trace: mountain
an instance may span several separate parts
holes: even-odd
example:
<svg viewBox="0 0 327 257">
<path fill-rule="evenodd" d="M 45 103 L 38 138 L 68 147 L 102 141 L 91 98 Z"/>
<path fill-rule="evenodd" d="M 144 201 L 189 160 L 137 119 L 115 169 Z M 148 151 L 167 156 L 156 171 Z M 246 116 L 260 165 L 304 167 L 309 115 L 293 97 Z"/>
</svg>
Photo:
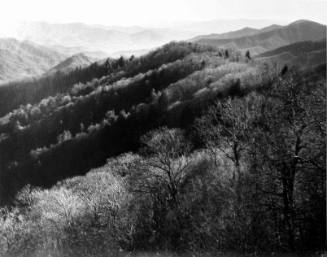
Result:
<svg viewBox="0 0 327 257">
<path fill-rule="evenodd" d="M 244 50 L 249 50 L 253 54 L 259 54 L 279 47 L 298 42 L 303 41 L 315 41 L 327 38 L 326 37 L 326 26 L 315 22 L 304 20 L 300 20 L 285 26 L 279 28 L 273 27 L 273 30 L 265 31 L 257 33 L 253 35 L 242 36 L 234 38 L 224 38 L 226 39 L 212 37 L 210 38 L 203 37 L 199 38 L 194 41 L 195 42 L 202 44 L 220 47 L 225 48 L 234 48 Z"/>
<path fill-rule="evenodd" d="M 281 64 L 295 65 L 301 68 L 307 68 L 327 63 L 326 62 L 326 40 L 322 40 L 320 41 L 305 41 L 292 44 L 275 49 L 271 51 L 265 52 L 255 57 L 265 61 L 277 62 Z"/>
<path fill-rule="evenodd" d="M 16 80 L 28 77 L 31 77 L 40 75 L 64 59 L 65 57 L 64 55 L 57 52 L 52 49 L 33 43 L 25 41 L 21 42 L 15 39 L 11 38 L 4 39 L 0 39 L 0 84 L 12 80 Z"/>
<path fill-rule="evenodd" d="M 280 21 L 264 20 L 252 20 L 238 19 L 236 20 L 217 20 L 201 22 L 189 22 L 179 23 L 173 22 L 165 26 L 144 27 L 138 26 L 125 27 L 96 25 L 91 25 L 80 23 L 66 23 L 66 24 L 39 22 L 26 22 L 18 24 L 9 36 L 22 40 L 28 40 L 39 44 L 48 46 L 69 56 L 82 52 L 103 52 L 107 54 L 101 57 L 112 56 L 112 53 L 131 51 L 134 55 L 141 49 L 145 49 L 149 50 L 174 40 L 185 40 L 200 35 L 211 33 L 222 33 L 228 31 L 237 30 L 245 26 L 257 29 Z"/>
<path fill-rule="evenodd" d="M 283 26 L 277 25 L 270 25 L 270 26 L 262 28 L 263 29 L 258 29 L 247 27 L 243 28 L 239 30 L 228 32 L 220 34 L 213 34 L 197 36 L 189 41 L 196 42 L 200 40 L 206 40 L 211 39 L 209 40 L 216 39 L 228 39 L 242 37 L 254 35 L 263 32 L 271 31 L 279 28 Z"/>
<path fill-rule="evenodd" d="M 26 22 L 19 25 L 14 33 L 15 37 L 21 40 L 27 40 L 52 47 L 58 50 L 61 49 L 66 54 L 72 55 L 82 52 L 104 52 L 108 55 L 120 51 L 129 51 L 143 49 L 150 49 L 156 47 L 174 40 L 179 40 L 186 39 L 195 35 L 194 32 L 172 29 L 174 28 L 147 28 L 132 26 L 134 27 L 114 27 L 95 25 L 89 25 L 81 23 L 54 24 L 42 22 Z"/>
<path fill-rule="evenodd" d="M 96 59 L 94 58 L 89 57 L 82 53 L 80 53 L 72 56 L 65 60 L 61 62 L 45 73 L 48 74 L 52 74 L 57 72 L 68 73 L 76 69 L 77 68 L 83 68 L 88 66 L 92 63 L 96 61 Z"/>
</svg>

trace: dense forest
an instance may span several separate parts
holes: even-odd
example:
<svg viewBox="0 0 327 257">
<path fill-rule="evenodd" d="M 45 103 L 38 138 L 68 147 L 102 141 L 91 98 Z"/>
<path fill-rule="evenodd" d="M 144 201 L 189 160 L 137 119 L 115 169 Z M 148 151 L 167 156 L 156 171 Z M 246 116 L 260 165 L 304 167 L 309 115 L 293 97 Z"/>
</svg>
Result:
<svg viewBox="0 0 327 257">
<path fill-rule="evenodd" d="M 181 42 L 172 42 L 143 56 L 105 60 L 65 74 L 60 72 L 29 81 L 15 82 L 0 88 L 0 217 L 0 251 L 7 256 L 119 256 L 120 252 L 169 250 L 176 251 L 234 251 L 242 253 L 287 252 L 318 253 L 324 249 L 326 236 L 325 202 L 326 182 L 326 64 L 304 69 L 266 63 L 234 50 Z"/>
</svg>

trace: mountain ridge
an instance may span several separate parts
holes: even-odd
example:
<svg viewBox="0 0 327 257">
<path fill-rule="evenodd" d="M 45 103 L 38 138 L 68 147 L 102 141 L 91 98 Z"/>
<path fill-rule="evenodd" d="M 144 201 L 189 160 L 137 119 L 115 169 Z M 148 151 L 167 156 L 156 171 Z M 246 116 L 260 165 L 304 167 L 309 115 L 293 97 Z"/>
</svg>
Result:
<svg viewBox="0 0 327 257">
<path fill-rule="evenodd" d="M 254 54 L 259 54 L 269 50 L 283 46 L 289 44 L 295 43 L 301 41 L 318 40 L 326 38 L 326 26 L 322 24 L 316 22 L 304 20 L 300 20 L 289 24 L 289 25 L 279 28 L 249 36 L 239 37 L 227 39 L 201 38 L 193 42 L 201 44 L 209 45 L 218 47 L 231 48 L 235 48 L 243 50 L 250 50 Z"/>
<path fill-rule="evenodd" d="M 209 38 L 218 39 L 228 39 L 254 35 L 263 32 L 265 32 L 277 29 L 283 26 L 280 25 L 272 24 L 272 25 L 258 29 L 250 27 L 245 27 L 241 29 L 233 31 L 223 33 L 219 34 L 215 34 L 215 33 L 207 35 L 201 35 L 197 36 L 194 38 L 190 39 L 190 41 L 195 42 L 200 39 L 204 38 L 211 39 Z"/>
</svg>

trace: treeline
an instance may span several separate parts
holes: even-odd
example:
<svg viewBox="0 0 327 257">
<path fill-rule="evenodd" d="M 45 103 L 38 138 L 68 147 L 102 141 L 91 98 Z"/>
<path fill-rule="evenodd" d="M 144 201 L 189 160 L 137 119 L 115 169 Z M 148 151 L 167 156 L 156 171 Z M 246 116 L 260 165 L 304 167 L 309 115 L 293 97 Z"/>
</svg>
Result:
<svg viewBox="0 0 327 257">
<path fill-rule="evenodd" d="M 0 236 L 5 239 L 0 246 L 8 256 L 42 256 L 46 255 L 71 256 L 116 256 L 122 251 L 152 250 L 197 251 L 234 251 L 258 255 L 268 252 L 298 251 L 301 255 L 319 253 L 325 247 L 326 133 L 326 103 L 325 78 L 311 83 L 293 69 L 281 75 L 278 70 L 265 75 L 271 78 L 268 84 L 243 93 L 233 90 L 223 97 L 214 97 L 208 107 L 200 114 L 195 115 L 183 129 L 162 127 L 152 130 L 150 113 L 157 118 L 159 109 L 144 107 L 150 115 L 143 119 L 132 113 L 123 113 L 117 116 L 111 112 L 106 122 L 114 124 L 120 123 L 117 128 L 121 148 L 127 139 L 122 136 L 132 133 L 138 142 L 134 145 L 135 153 L 127 153 L 107 160 L 107 164 L 101 168 L 94 169 L 85 176 L 67 179 L 48 190 L 26 187 L 15 197 L 15 208 L 3 208 L 0 223 Z M 85 136 L 85 148 L 81 143 L 70 143 L 71 135 L 63 134 L 61 138 L 64 142 L 58 151 L 50 154 L 46 162 L 50 161 L 51 155 L 78 149 L 94 151 L 94 145 L 99 144 L 106 138 L 110 145 L 114 142 L 113 132 L 107 134 L 101 139 L 95 135 L 107 132 L 101 128 L 92 133 L 93 137 Z M 138 120 L 143 126 L 134 126 L 131 119 Z M 77 159 L 73 156 L 71 160 L 86 163 L 83 158 Z M 140 132 L 136 130 L 149 126 Z M 193 110 L 189 104 L 187 111 Z"/>
</svg>

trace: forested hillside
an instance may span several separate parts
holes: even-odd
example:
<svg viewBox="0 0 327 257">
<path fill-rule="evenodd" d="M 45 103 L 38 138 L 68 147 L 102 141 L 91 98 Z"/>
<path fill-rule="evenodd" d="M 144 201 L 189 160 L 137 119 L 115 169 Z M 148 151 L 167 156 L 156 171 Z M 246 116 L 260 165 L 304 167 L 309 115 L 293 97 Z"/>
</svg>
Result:
<svg viewBox="0 0 327 257">
<path fill-rule="evenodd" d="M 58 72 L 33 81 L 17 82 L 0 89 L 0 191 L 2 207 L 0 211 L 0 250 L 9 256 L 118 256 L 121 252 L 142 250 L 205 251 L 234 251 L 244 253 L 283 252 L 318 252 L 323 250 L 325 241 L 326 121 L 326 85 L 325 65 L 299 71 L 293 67 L 273 65 L 236 51 L 185 42 L 173 42 L 140 57 L 109 59 L 66 73 Z"/>
<path fill-rule="evenodd" d="M 95 78 L 86 83 L 79 83 L 56 84 L 56 75 L 54 78 L 55 84 L 41 84 L 39 93 L 37 88 L 24 86 L 22 90 L 33 90 L 31 102 L 11 111 L 1 119 L 1 136 L 0 149 L 4 170 L 8 170 L 11 180 L 13 172 L 25 177 L 27 182 L 39 185 L 52 183 L 63 177 L 84 172 L 91 168 L 104 162 L 108 156 L 130 150 L 135 149 L 139 136 L 147 131 L 160 125 L 169 124 L 176 126 L 188 125 L 196 115 L 192 112 L 201 112 L 200 106 L 219 95 L 238 94 L 243 86 L 247 90 L 261 82 L 261 77 L 257 75 L 259 71 L 252 65 L 240 62 L 230 62 L 229 58 L 223 57 L 226 53 L 220 52 L 210 47 L 203 47 L 186 43 L 180 44 L 172 43 L 144 57 L 133 60 L 120 59 L 113 62 L 114 72 L 106 67 L 112 63 L 106 62 L 99 66 L 95 64 L 97 70 L 103 71 L 101 78 Z M 37 100 L 46 91 L 46 98 Z M 24 100 L 18 99 L 17 104 L 24 104 Z M 193 102 L 197 104 L 192 111 Z M 77 164 L 74 160 L 81 159 Z M 24 92 L 24 96 L 30 95 Z M 66 154 L 66 148 L 70 153 Z M 88 146 L 81 147 L 80 144 Z"/>
</svg>

